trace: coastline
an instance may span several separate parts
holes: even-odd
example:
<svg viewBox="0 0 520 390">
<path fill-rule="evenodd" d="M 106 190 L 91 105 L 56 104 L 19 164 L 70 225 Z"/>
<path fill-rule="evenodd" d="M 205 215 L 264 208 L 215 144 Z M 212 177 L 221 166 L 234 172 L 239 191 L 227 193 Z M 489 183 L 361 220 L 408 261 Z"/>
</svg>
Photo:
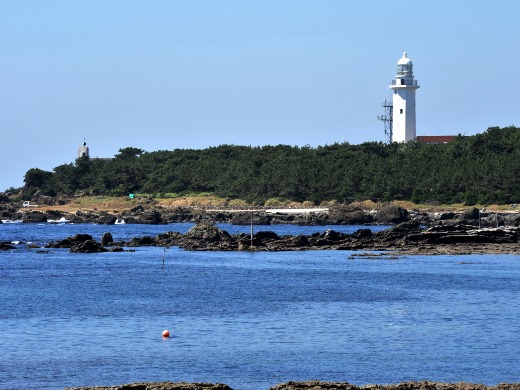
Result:
<svg viewBox="0 0 520 390">
<path fill-rule="evenodd" d="M 0 206 L 4 223 L 22 222 L 27 223 L 61 223 L 110 225 L 120 223 L 166 225 L 172 223 L 194 223 L 194 227 L 186 234 L 166 232 L 153 237 L 135 237 L 125 242 L 115 242 L 108 236 L 98 241 L 93 237 L 81 234 L 45 244 L 45 248 L 69 248 L 73 252 L 92 253 L 106 251 L 123 251 L 128 247 L 151 246 L 177 246 L 185 250 L 202 251 L 270 251 L 343 250 L 361 252 L 360 256 L 379 258 L 406 255 L 508 254 L 520 254 L 520 213 L 516 211 L 491 212 L 474 208 L 456 211 L 417 212 L 393 205 L 367 210 L 347 205 L 337 205 L 326 208 L 295 208 L 291 209 L 255 208 L 236 208 L 232 209 L 188 207 L 165 208 L 152 202 L 148 204 L 140 204 L 130 209 L 116 210 L 79 209 L 74 212 L 41 207 L 20 208 Z M 329 226 L 321 234 L 286 236 L 280 236 L 273 232 L 264 230 L 253 234 L 230 234 L 215 227 L 219 222 L 245 226 L 265 226 L 286 224 L 308 226 Z M 330 228 L 336 225 L 355 225 L 366 226 L 351 234 L 340 233 Z M 375 225 L 389 225 L 394 227 L 373 234 L 369 227 Z M 8 242 L 0 243 L 0 250 L 16 249 Z M 377 252 L 371 254 L 365 251 Z"/>
<path fill-rule="evenodd" d="M 520 383 L 501 383 L 494 386 L 464 382 L 451 383 L 426 381 L 412 382 L 402 382 L 398 384 L 380 385 L 378 384 L 359 386 L 345 382 L 329 382 L 314 380 L 301 382 L 291 381 L 272 386 L 267 390 L 520 390 Z M 225 384 L 173 382 L 141 382 L 135 383 L 111 386 L 83 387 L 77 387 L 67 388 L 64 390 L 234 390 Z"/>
<path fill-rule="evenodd" d="M 185 233 L 170 231 L 158 233 L 155 237 L 146 235 L 132 238 L 125 241 L 115 241 L 110 232 L 103 233 L 99 241 L 90 234 L 81 233 L 46 243 L 44 248 L 66 248 L 75 253 L 89 253 L 134 251 L 136 247 L 154 246 L 159 247 L 176 247 L 189 251 L 232 251 L 266 252 L 324 250 L 338 250 L 351 252 L 349 259 L 364 257 L 368 259 L 390 259 L 405 255 L 451 255 L 474 254 L 520 254 L 520 227 L 474 229 L 472 225 L 461 225 L 438 226 L 427 228 L 414 221 L 407 221 L 384 230 L 374 232 L 367 227 L 358 229 L 349 234 L 333 230 L 329 227 L 323 231 L 305 235 L 279 235 L 274 231 L 262 230 L 249 234 L 243 233 L 231 234 L 210 223 L 200 223 L 193 226 Z M 9 250 L 16 250 L 21 246 L 14 246 L 9 242 L 2 242 L 0 249 Z"/>
</svg>

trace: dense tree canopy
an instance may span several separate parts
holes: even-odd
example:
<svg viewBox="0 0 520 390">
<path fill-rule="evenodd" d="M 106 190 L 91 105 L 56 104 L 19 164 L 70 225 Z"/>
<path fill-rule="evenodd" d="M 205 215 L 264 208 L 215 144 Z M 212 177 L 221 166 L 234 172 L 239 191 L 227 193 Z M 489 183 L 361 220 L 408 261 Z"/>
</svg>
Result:
<svg viewBox="0 0 520 390">
<path fill-rule="evenodd" d="M 435 200 L 445 203 L 520 203 L 520 129 L 513 126 L 505 128 L 493 127 L 481 134 L 467 137 L 459 136 L 452 142 L 444 144 L 427 144 L 417 141 L 405 144 L 372 142 L 356 145 L 346 143 L 321 146 L 316 148 L 281 145 L 275 146 L 253 147 L 226 145 L 199 150 L 183 149 L 149 152 L 133 147 L 124 148 L 112 159 L 91 159 L 83 157 L 70 164 L 59 165 L 51 173 L 33 167 L 25 175 L 25 186 L 38 187 L 44 194 L 53 195 L 62 192 L 71 194 L 80 191 L 92 194 L 125 195 L 132 192 L 153 194 L 210 192 L 223 197 L 261 201 L 269 198 L 278 197 L 301 201 L 306 200 L 312 201 L 353 199 L 410 200 L 416 202 Z"/>
</svg>

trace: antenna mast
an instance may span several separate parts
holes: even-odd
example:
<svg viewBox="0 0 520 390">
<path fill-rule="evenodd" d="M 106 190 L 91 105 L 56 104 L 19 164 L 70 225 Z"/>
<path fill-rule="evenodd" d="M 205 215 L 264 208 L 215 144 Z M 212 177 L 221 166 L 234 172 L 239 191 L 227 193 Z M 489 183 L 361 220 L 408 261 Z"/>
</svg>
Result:
<svg viewBox="0 0 520 390">
<path fill-rule="evenodd" d="M 382 121 L 384 125 L 385 139 L 385 143 L 393 143 L 393 127 L 392 123 L 393 113 L 393 104 L 391 100 L 385 99 L 381 104 L 384 110 L 384 114 L 377 117 L 378 120 Z"/>
</svg>

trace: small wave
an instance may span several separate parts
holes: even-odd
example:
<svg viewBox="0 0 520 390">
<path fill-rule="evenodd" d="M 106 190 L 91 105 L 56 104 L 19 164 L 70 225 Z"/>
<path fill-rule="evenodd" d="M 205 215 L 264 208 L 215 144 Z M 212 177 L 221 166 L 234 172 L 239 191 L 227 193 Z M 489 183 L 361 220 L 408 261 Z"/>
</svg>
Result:
<svg viewBox="0 0 520 390">
<path fill-rule="evenodd" d="M 53 224 L 62 223 L 67 223 L 70 221 L 65 218 L 66 217 L 61 217 L 60 219 L 54 220 L 49 220 L 46 222 L 51 223 L 55 223 Z"/>
<path fill-rule="evenodd" d="M 2 223 L 9 224 L 16 223 L 20 223 L 23 221 L 19 220 L 2 220 L 1 219 Z"/>
</svg>

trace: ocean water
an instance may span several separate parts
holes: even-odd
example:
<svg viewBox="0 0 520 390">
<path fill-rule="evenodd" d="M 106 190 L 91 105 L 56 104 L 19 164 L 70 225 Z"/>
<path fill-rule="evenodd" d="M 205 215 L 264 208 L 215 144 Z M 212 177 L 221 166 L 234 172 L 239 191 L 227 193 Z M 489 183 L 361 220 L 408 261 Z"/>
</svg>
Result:
<svg viewBox="0 0 520 390">
<path fill-rule="evenodd" d="M 351 258 L 348 251 L 260 252 L 188 252 L 175 248 L 136 248 L 135 252 L 91 254 L 70 254 L 67 249 L 36 250 L 19 243 L 18 249 L 0 252 L 0 389 L 56 389 L 68 386 L 109 385 L 141 381 L 203 381 L 227 383 L 235 389 L 265 389 L 283 381 L 317 379 L 361 384 L 398 382 L 411 380 L 466 381 L 489 384 L 520 382 L 520 256 L 505 255 L 451 256 L 405 256 L 389 259 Z M 186 231 L 192 224 L 160 226 L 134 225 L 111 226 L 2 224 L 0 228 L 0 240 L 43 243 L 77 233 L 91 233 L 98 239 L 104 231 L 111 231 L 116 240 L 169 231 Z M 282 234 L 309 234 L 329 227 L 270 226 L 254 229 L 275 230 Z M 169 329 L 171 338 L 161 338 L 162 329 Z M 348 232 L 360 227 L 330 227 Z M 225 230 L 250 228 L 222 225 Z"/>
</svg>

